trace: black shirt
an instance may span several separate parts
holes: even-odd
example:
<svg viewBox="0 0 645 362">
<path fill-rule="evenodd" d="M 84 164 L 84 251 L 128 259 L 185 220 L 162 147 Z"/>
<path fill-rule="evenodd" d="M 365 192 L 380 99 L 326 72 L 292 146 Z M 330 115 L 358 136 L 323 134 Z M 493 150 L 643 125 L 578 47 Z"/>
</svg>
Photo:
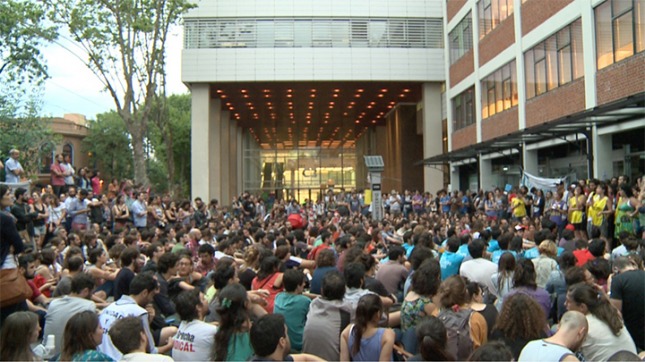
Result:
<svg viewBox="0 0 645 362">
<path fill-rule="evenodd" d="M 136 277 L 134 272 L 127 268 L 122 268 L 117 275 L 114 281 L 114 300 L 117 301 L 123 295 L 130 295 L 130 284 L 132 280 Z"/>
<path fill-rule="evenodd" d="M 620 273 L 612 279 L 610 299 L 622 300 L 622 314 L 625 325 L 635 343 L 636 347 L 640 350 L 645 349 L 645 336 L 643 327 L 645 323 L 645 271 L 641 270 L 631 270 Z"/>
</svg>

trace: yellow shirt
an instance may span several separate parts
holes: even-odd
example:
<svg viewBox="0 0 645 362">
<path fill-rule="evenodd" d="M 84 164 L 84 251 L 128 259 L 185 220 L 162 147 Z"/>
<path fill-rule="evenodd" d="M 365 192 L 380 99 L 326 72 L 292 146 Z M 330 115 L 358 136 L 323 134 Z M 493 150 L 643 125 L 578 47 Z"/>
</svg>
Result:
<svg viewBox="0 0 645 362">
<path fill-rule="evenodd" d="M 599 195 L 595 195 L 590 208 L 589 209 L 589 213 L 592 218 L 592 225 L 600 227 L 604 219 L 602 212 L 605 209 L 608 199 L 607 195 L 600 199 Z"/>
<path fill-rule="evenodd" d="M 526 216 L 526 209 L 524 201 L 519 197 L 515 197 L 512 201 L 513 213 L 514 217 L 519 218 Z"/>
</svg>

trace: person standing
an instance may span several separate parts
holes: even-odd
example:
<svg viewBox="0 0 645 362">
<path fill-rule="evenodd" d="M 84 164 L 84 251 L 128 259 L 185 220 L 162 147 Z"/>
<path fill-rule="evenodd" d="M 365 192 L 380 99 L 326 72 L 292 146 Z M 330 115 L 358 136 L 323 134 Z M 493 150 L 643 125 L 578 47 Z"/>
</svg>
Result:
<svg viewBox="0 0 645 362">
<path fill-rule="evenodd" d="M 33 219 L 38 215 L 27 202 L 28 195 L 27 190 L 23 188 L 19 188 L 14 193 L 15 203 L 11 209 L 11 213 L 16 219 L 16 227 L 21 237 L 25 243 L 33 243 L 34 230 Z"/>
<path fill-rule="evenodd" d="M 23 174 L 24 176 L 24 170 L 22 166 L 18 160 L 20 153 L 17 149 L 11 149 L 9 153 L 11 157 L 7 159 L 5 163 L 6 173 L 6 183 L 19 183 Z"/>
<path fill-rule="evenodd" d="M 55 195 L 59 198 L 65 187 L 65 173 L 64 158 L 62 154 L 57 154 L 54 163 L 50 166 L 51 178 L 51 184 L 53 188 Z"/>
<path fill-rule="evenodd" d="M 75 182 L 74 178 L 75 172 L 74 168 L 71 163 L 71 158 L 69 154 L 65 154 L 63 157 L 64 161 L 63 165 L 65 169 L 64 176 L 65 174 L 65 188 L 66 188 L 65 192 L 67 192 L 68 191 L 70 187 L 75 186 Z"/>
<path fill-rule="evenodd" d="M 645 271 L 639 269 L 626 257 L 619 257 L 613 262 L 614 275 L 611 284 L 610 302 L 617 310 L 621 312 L 626 326 L 633 339 L 636 346 L 639 350 L 645 349 L 645 334 L 643 328 L 645 324 L 645 311 L 643 307 L 645 304 L 645 291 L 643 287 L 645 284 Z"/>
<path fill-rule="evenodd" d="M 68 208 L 68 215 L 72 218 L 71 223 L 71 229 L 75 231 L 84 231 L 88 229 L 89 223 L 89 219 L 88 215 L 90 211 L 90 201 L 86 199 L 88 194 L 87 190 L 81 189 L 78 193 L 77 197 L 70 201 Z M 70 192 L 70 198 L 72 197 Z"/>
<path fill-rule="evenodd" d="M 145 193 L 141 193 L 136 192 L 132 195 L 136 199 L 132 204 L 131 209 L 134 221 L 134 225 L 137 229 L 141 230 L 146 228 L 147 224 L 147 207 L 145 203 Z"/>
</svg>

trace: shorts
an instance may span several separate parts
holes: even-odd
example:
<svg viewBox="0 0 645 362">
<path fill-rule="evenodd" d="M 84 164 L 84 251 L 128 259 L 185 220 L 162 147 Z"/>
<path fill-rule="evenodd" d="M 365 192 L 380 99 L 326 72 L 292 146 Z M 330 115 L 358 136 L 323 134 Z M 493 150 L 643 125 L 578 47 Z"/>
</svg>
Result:
<svg viewBox="0 0 645 362">
<path fill-rule="evenodd" d="M 582 231 L 586 230 L 586 223 L 576 223 L 572 224 L 574 226 L 574 230 L 578 231 Z"/>
<path fill-rule="evenodd" d="M 46 226 L 44 225 L 40 225 L 42 226 L 34 226 L 34 235 L 37 236 L 46 235 Z"/>
</svg>

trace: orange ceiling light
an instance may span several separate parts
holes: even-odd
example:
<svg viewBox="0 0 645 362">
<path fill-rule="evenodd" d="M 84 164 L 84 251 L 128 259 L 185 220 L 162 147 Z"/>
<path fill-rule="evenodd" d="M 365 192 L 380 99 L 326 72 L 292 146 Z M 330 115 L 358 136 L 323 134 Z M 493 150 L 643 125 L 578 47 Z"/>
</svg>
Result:
<svg viewBox="0 0 645 362">
<path fill-rule="evenodd" d="M 364 89 L 360 88 L 362 89 L 357 89 L 357 92 L 360 93 L 364 92 Z"/>
<path fill-rule="evenodd" d="M 224 92 L 220 89 L 218 89 L 217 88 L 216 93 L 220 94 Z"/>
<path fill-rule="evenodd" d="M 383 98 L 385 96 L 382 94 L 378 94 L 379 99 L 380 98 Z"/>
<path fill-rule="evenodd" d="M 407 88 L 406 88 L 402 90 L 404 91 L 402 92 L 406 93 L 409 93 L 411 90 Z"/>
<path fill-rule="evenodd" d="M 388 92 L 388 89 L 383 88 L 382 90 L 381 88 L 381 92 L 384 93 Z"/>
<path fill-rule="evenodd" d="M 241 92 L 242 93 L 247 93 L 247 90 L 246 89 L 242 89 Z"/>
</svg>

